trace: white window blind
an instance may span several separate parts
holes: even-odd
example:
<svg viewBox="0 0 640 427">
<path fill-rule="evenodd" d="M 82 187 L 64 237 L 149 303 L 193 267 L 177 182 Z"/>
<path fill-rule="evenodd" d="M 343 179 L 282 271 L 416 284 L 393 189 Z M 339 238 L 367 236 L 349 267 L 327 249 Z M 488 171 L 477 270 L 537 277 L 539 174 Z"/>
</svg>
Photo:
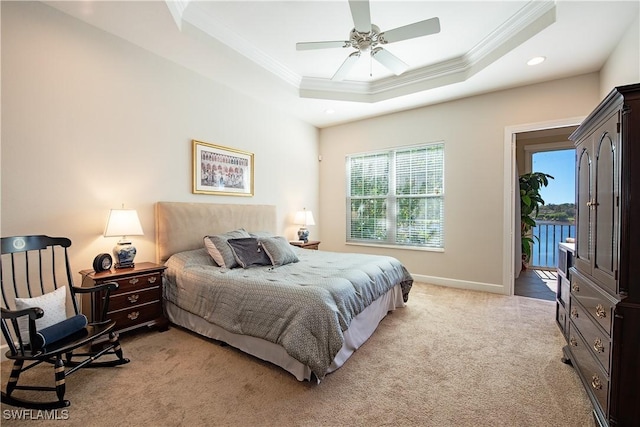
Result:
<svg viewBox="0 0 640 427">
<path fill-rule="evenodd" d="M 348 183 L 347 210 L 347 242 L 375 243 L 408 246 L 443 248 L 444 148 L 444 143 L 434 143 L 379 152 L 347 156 L 347 177 Z"/>
</svg>

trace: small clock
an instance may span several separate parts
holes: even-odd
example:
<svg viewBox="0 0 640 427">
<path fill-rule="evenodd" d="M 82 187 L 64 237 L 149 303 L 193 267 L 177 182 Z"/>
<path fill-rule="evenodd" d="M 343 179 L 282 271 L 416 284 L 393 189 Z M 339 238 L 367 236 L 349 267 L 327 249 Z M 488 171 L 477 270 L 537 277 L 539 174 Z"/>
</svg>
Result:
<svg viewBox="0 0 640 427">
<path fill-rule="evenodd" d="M 112 266 L 113 261 L 111 255 L 107 253 L 101 253 L 94 258 L 93 264 L 93 268 L 96 273 L 110 270 Z"/>
</svg>

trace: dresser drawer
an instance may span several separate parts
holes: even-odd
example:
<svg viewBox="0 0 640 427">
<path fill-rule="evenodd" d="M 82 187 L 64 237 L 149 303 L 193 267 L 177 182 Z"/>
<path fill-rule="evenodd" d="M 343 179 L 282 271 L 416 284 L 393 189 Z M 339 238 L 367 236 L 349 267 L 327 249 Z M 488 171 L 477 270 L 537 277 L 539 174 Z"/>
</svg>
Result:
<svg viewBox="0 0 640 427">
<path fill-rule="evenodd" d="M 116 322 L 116 329 L 121 330 L 129 328 L 133 326 L 152 321 L 164 315 L 161 302 L 157 302 L 149 303 L 144 305 L 140 305 L 117 311 L 110 312 L 107 317 Z"/>
<path fill-rule="evenodd" d="M 601 364 L 605 372 L 609 374 L 609 365 L 611 350 L 610 340 L 608 336 L 602 332 L 602 331 L 587 314 L 583 307 L 573 299 L 571 301 L 570 316 L 571 320 L 574 324 L 574 329 L 577 329 L 584 339 L 589 349 Z"/>
<path fill-rule="evenodd" d="M 568 332 L 567 315 L 566 311 L 563 305 L 558 302 L 556 305 L 556 321 L 563 335 L 566 337 Z"/>
<path fill-rule="evenodd" d="M 111 296 L 109 306 L 109 311 L 112 312 L 151 302 L 157 302 L 161 300 L 161 290 L 159 286 L 149 288 L 136 290 L 128 292 L 121 292 Z"/>
<path fill-rule="evenodd" d="M 557 298 L 564 306 L 568 306 L 570 291 L 570 281 L 566 278 L 558 275 L 558 279 L 557 287 L 558 285 L 557 294 Z"/>
<path fill-rule="evenodd" d="M 152 273 L 148 274 L 141 274 L 131 277 L 127 277 L 113 280 L 118 283 L 119 287 L 112 295 L 115 295 L 132 291 L 133 290 L 146 288 L 154 286 L 159 286 L 162 277 L 161 273 Z"/>
<path fill-rule="evenodd" d="M 589 314 L 604 330 L 609 337 L 611 334 L 612 318 L 616 302 L 611 300 L 607 296 L 588 280 L 583 278 L 578 273 L 572 274 L 571 285 L 571 298 L 577 299 Z"/>
<path fill-rule="evenodd" d="M 598 404 L 604 414 L 608 414 L 608 404 L 609 378 L 601 368 L 598 363 L 594 358 L 588 346 L 580 335 L 575 329 L 575 325 L 569 321 L 569 346 L 572 357 L 572 361 L 580 373 L 581 378 L 587 391 L 592 397 L 594 404 Z"/>
</svg>

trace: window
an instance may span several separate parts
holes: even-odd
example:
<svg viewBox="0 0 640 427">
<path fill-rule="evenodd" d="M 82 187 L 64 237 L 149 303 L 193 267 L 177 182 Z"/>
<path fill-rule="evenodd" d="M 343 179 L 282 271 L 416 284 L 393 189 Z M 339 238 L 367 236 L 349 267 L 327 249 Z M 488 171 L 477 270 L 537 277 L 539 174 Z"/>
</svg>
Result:
<svg viewBox="0 0 640 427">
<path fill-rule="evenodd" d="M 405 147 L 382 152 L 368 153 L 347 156 L 347 242 L 356 243 L 368 243 L 431 248 L 443 248 L 444 148 L 444 143 L 434 143 L 417 146 Z"/>
</svg>

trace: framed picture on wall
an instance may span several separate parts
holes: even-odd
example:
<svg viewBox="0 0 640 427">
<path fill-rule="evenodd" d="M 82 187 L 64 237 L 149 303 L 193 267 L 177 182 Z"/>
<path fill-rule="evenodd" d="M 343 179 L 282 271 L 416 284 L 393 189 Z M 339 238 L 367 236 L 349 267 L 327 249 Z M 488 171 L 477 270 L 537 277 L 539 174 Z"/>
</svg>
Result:
<svg viewBox="0 0 640 427">
<path fill-rule="evenodd" d="M 193 193 L 198 194 L 230 195 L 243 196 L 254 196 L 254 154 L 247 152 L 227 147 L 207 143 L 193 139 Z"/>
</svg>

